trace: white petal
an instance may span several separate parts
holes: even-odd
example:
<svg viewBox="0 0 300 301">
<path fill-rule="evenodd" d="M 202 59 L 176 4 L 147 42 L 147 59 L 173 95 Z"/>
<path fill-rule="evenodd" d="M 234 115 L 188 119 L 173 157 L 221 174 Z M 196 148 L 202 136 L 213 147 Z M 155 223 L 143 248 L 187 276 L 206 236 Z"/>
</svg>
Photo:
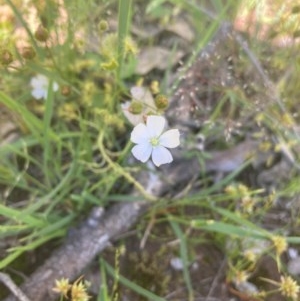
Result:
<svg viewBox="0 0 300 301">
<path fill-rule="evenodd" d="M 135 86 L 131 88 L 130 91 L 133 98 L 134 99 L 142 102 L 146 92 L 146 89 L 142 87 L 139 86 Z"/>
<path fill-rule="evenodd" d="M 179 130 L 175 129 L 171 129 L 173 130 L 169 130 L 162 134 L 159 139 L 159 144 L 165 147 L 172 148 L 178 147 L 180 143 L 179 136 L 180 138 L 180 135 Z"/>
<path fill-rule="evenodd" d="M 152 147 L 150 143 L 146 144 L 139 144 L 133 147 L 131 151 L 135 158 L 139 160 L 144 163 L 149 159 L 152 151 Z"/>
<path fill-rule="evenodd" d="M 36 77 L 37 80 L 40 86 L 47 86 L 49 82 L 49 79 L 45 76 L 41 74 L 38 74 Z"/>
<path fill-rule="evenodd" d="M 31 93 L 34 98 L 39 99 L 45 98 L 45 93 L 44 89 L 38 88 L 34 89 L 33 89 Z"/>
<path fill-rule="evenodd" d="M 148 130 L 145 124 L 141 123 L 134 127 L 134 128 L 131 134 L 131 141 L 134 143 L 141 144 L 145 144 L 149 143 L 149 139 L 150 139 Z"/>
<path fill-rule="evenodd" d="M 133 99 L 138 101 L 142 103 L 147 107 L 155 108 L 155 104 L 151 93 L 150 92 L 147 88 L 138 86 L 135 86 L 130 89 L 131 94 Z"/>
<path fill-rule="evenodd" d="M 42 88 L 48 85 L 48 81 L 49 82 L 47 77 L 43 75 L 39 74 L 35 76 L 36 77 L 31 78 L 30 85 L 34 88 Z"/>
<path fill-rule="evenodd" d="M 44 84 L 48 84 L 49 82 L 49 81 L 48 77 L 42 74 L 38 74 L 40 75 L 37 75 L 37 77 L 41 83 L 42 82 Z"/>
<path fill-rule="evenodd" d="M 147 128 L 150 135 L 150 137 L 159 137 L 163 131 L 165 126 L 165 122 L 166 122 L 165 118 L 161 116 L 153 116 L 151 115 L 147 117 Z"/>
<path fill-rule="evenodd" d="M 52 90 L 56 92 L 57 90 L 58 92 L 59 86 L 56 82 L 53 82 L 52 88 L 54 89 Z"/>
<path fill-rule="evenodd" d="M 31 87 L 34 87 L 32 88 L 36 87 L 40 87 L 40 82 L 38 78 L 37 77 L 33 77 L 34 78 L 31 78 L 30 83 Z"/>
<path fill-rule="evenodd" d="M 157 166 L 159 166 L 163 164 L 169 163 L 173 161 L 173 158 L 169 150 L 162 146 L 158 146 L 154 148 L 153 147 L 152 156 L 153 163 Z"/>
</svg>

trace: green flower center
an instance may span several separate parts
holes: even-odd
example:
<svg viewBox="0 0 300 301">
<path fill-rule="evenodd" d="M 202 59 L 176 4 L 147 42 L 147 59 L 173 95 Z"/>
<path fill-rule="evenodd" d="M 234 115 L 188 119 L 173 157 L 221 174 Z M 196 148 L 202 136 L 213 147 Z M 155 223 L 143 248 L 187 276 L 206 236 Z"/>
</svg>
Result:
<svg viewBox="0 0 300 301">
<path fill-rule="evenodd" d="M 159 144 L 159 138 L 155 137 L 154 137 L 150 139 L 150 144 L 154 147 L 158 146 Z"/>
</svg>

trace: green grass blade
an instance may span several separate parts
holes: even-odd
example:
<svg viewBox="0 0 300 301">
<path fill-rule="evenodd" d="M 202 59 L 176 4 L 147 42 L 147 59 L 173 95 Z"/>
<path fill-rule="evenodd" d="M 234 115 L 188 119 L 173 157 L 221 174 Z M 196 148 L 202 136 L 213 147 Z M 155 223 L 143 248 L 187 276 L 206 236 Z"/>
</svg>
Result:
<svg viewBox="0 0 300 301">
<path fill-rule="evenodd" d="M 119 2 L 118 15 L 118 80 L 122 79 L 121 78 L 121 74 L 123 65 L 124 57 L 124 40 L 128 33 L 131 22 L 131 10 L 132 0 L 120 0 Z"/>
<path fill-rule="evenodd" d="M 108 293 L 107 279 L 106 275 L 105 266 L 102 258 L 101 257 L 100 262 L 101 278 L 101 282 L 97 299 L 97 301 L 109 301 L 110 299 Z"/>
<path fill-rule="evenodd" d="M 54 94 L 53 89 L 53 82 L 51 79 L 49 83 L 47 97 L 45 103 L 45 109 L 43 121 L 43 134 L 44 132 L 43 141 L 43 168 L 47 185 L 50 186 L 51 180 L 51 176 L 49 172 L 49 167 L 48 165 L 50 161 L 51 157 L 51 148 L 50 144 L 51 138 L 49 135 L 51 131 L 51 121 L 53 113 Z"/>
<path fill-rule="evenodd" d="M 214 232 L 231 236 L 235 235 L 241 237 L 250 237 L 255 238 L 266 239 L 270 238 L 270 234 L 263 230 L 260 230 L 244 227 L 240 225 L 236 225 L 212 220 L 203 220 L 199 219 L 197 220 L 193 220 L 191 223 L 192 226 L 196 228 L 212 232 Z"/>
<path fill-rule="evenodd" d="M 28 227 L 38 228 L 42 228 L 47 225 L 47 224 L 48 223 L 41 219 L 36 218 L 31 215 L 27 214 L 25 214 L 23 210 L 17 210 L 0 204 L 0 215 L 4 216 L 9 219 L 20 223 L 21 222 L 25 223 Z"/>
<path fill-rule="evenodd" d="M 41 237 L 39 239 L 20 247 L 16 247 L 11 254 L 7 256 L 2 260 L 0 262 L 0 269 L 2 269 L 9 265 L 12 262 L 24 253 L 24 252 L 33 250 L 49 241 L 51 239 L 63 236 L 66 232 L 63 230 L 58 230 L 50 235 Z"/>
<path fill-rule="evenodd" d="M 0 103 L 2 103 L 12 111 L 17 113 L 33 135 L 42 143 L 43 143 L 43 138 L 42 138 L 44 126 L 43 128 L 43 122 L 33 114 L 22 104 L 15 101 L 1 91 L 0 92 Z M 58 138 L 56 134 L 51 130 L 49 130 L 48 136 L 52 139 L 56 141 Z"/>
<path fill-rule="evenodd" d="M 187 288 L 189 297 L 188 300 L 190 301 L 194 300 L 194 297 L 192 283 L 188 268 L 189 266 L 188 252 L 188 248 L 186 238 L 184 234 L 180 228 L 178 223 L 173 220 L 169 219 L 172 228 L 176 235 L 180 243 L 180 256 L 183 263 L 183 275 Z"/>
<path fill-rule="evenodd" d="M 14 13 L 17 17 L 23 26 L 27 33 L 36 52 L 39 54 L 41 53 L 41 49 L 38 46 L 35 39 L 26 22 L 22 16 L 22 12 L 21 14 L 18 9 L 11 0 L 6 0 L 6 1 L 13 11 Z"/>
</svg>

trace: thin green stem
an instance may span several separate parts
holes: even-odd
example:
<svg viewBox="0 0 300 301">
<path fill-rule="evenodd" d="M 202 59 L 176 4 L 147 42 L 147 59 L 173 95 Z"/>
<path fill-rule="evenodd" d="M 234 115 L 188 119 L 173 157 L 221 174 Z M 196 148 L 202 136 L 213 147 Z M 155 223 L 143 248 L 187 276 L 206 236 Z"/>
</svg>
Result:
<svg viewBox="0 0 300 301">
<path fill-rule="evenodd" d="M 153 201 L 157 200 L 157 198 L 152 195 L 148 194 L 142 185 L 137 181 L 127 172 L 118 164 L 112 161 L 110 157 L 107 154 L 103 143 L 104 133 L 102 130 L 99 135 L 98 141 L 98 145 L 100 152 L 103 157 L 103 158 L 113 170 L 123 176 L 129 183 L 133 184 L 138 191 L 148 200 Z"/>
</svg>

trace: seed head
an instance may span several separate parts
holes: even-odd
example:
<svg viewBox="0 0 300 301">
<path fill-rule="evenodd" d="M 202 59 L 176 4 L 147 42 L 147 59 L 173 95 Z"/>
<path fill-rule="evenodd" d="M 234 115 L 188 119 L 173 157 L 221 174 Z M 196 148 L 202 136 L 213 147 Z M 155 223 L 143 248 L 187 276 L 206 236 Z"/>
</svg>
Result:
<svg viewBox="0 0 300 301">
<path fill-rule="evenodd" d="M 160 94 L 155 97 L 155 104 L 157 108 L 162 110 L 166 109 L 169 103 L 168 99 L 165 95 L 161 94 Z"/>
<path fill-rule="evenodd" d="M 104 32 L 108 30 L 109 29 L 109 25 L 107 21 L 105 20 L 101 20 L 98 25 L 98 29 L 99 27 L 100 32 Z"/>
<path fill-rule="evenodd" d="M 143 107 L 141 103 L 136 101 L 132 101 L 129 108 L 128 109 L 130 113 L 137 115 L 141 113 L 143 109 Z"/>
<path fill-rule="evenodd" d="M 273 243 L 277 256 L 280 256 L 283 252 L 287 250 L 287 246 L 288 246 L 285 238 L 281 236 L 272 236 L 271 239 Z"/>
<path fill-rule="evenodd" d="M 71 93 L 71 88 L 69 86 L 65 85 L 61 87 L 61 94 L 64 96 L 69 96 Z"/>
<path fill-rule="evenodd" d="M 282 295 L 288 297 L 293 299 L 291 300 L 298 300 L 297 298 L 299 293 L 299 289 L 300 289 L 296 281 L 294 280 L 289 276 L 283 276 L 281 277 L 280 290 L 282 294 Z"/>
<path fill-rule="evenodd" d="M 37 40 L 41 42 L 46 42 L 49 37 L 49 33 L 47 29 L 41 24 L 40 24 L 37 29 L 34 35 Z"/>
<path fill-rule="evenodd" d="M 0 60 L 1 64 L 5 66 L 9 65 L 13 60 L 13 56 L 11 52 L 7 49 L 5 49 L 1 51 Z"/>
<path fill-rule="evenodd" d="M 22 57 L 29 60 L 33 59 L 36 55 L 36 53 L 34 49 L 32 48 L 34 47 L 28 46 L 24 47 L 23 47 L 21 51 L 21 53 Z"/>
</svg>

